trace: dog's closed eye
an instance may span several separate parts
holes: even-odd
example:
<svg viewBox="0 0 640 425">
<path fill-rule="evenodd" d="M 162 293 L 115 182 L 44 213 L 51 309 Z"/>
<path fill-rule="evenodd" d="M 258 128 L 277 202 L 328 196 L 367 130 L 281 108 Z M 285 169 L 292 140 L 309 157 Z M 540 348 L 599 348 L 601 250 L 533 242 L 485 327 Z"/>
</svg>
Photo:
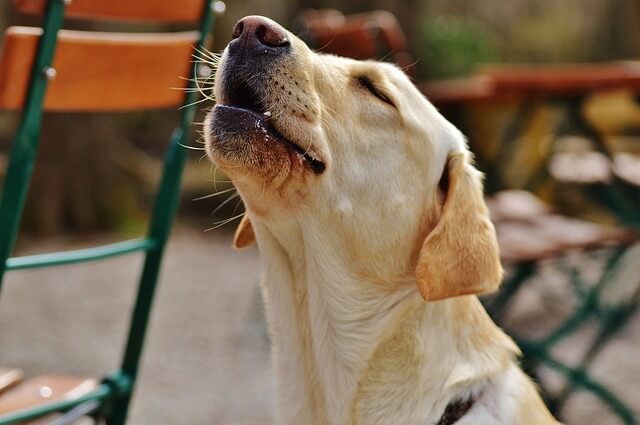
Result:
<svg viewBox="0 0 640 425">
<path fill-rule="evenodd" d="M 356 76 L 357 83 L 362 87 L 367 90 L 376 97 L 387 104 L 395 108 L 397 108 L 393 101 L 389 97 L 389 96 L 382 91 L 379 87 L 377 87 L 369 77 L 364 75 Z"/>
</svg>

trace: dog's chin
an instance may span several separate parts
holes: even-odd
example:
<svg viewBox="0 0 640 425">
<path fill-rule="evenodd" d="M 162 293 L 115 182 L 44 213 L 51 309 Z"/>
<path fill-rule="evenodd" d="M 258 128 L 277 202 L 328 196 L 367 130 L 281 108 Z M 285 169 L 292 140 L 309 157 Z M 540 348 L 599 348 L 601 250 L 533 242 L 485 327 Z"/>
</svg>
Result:
<svg viewBox="0 0 640 425">
<path fill-rule="evenodd" d="M 313 152 L 305 150 L 294 142 L 284 137 L 277 129 L 269 114 L 262 113 L 249 109 L 231 105 L 217 104 L 207 118 L 206 123 L 206 148 L 211 159 L 228 174 L 236 175 L 240 173 L 257 175 L 271 179 L 284 173 L 291 174 L 304 173 L 321 174 L 325 169 L 325 164 Z"/>
</svg>

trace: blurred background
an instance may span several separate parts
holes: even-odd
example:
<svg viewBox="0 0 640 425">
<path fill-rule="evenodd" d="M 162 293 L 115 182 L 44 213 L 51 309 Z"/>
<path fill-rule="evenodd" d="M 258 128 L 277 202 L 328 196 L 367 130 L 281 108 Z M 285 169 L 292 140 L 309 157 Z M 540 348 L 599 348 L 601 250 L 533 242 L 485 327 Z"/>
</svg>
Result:
<svg viewBox="0 0 640 425">
<path fill-rule="evenodd" d="M 236 1 L 228 0 L 226 12 L 217 22 L 211 50 L 222 51 L 238 18 L 250 14 L 266 15 L 291 29 L 316 49 L 359 58 L 374 58 L 399 63 L 442 113 L 464 131 L 487 180 L 487 194 L 509 274 L 502 292 L 484 301 L 498 322 L 525 348 L 524 365 L 542 387 L 550 405 L 567 424 L 633 424 L 640 419 L 640 319 L 634 314 L 640 298 L 640 251 L 635 243 L 640 220 L 640 61 L 640 0 L 470 0 Z M 235 221 L 219 226 L 243 210 L 234 191 L 208 196 L 232 187 L 225 176 L 213 169 L 203 151 L 198 127 L 211 103 L 203 102 L 195 119 L 179 214 L 167 252 L 130 423 L 134 425 L 186 423 L 201 424 L 272 424 L 272 394 L 269 349 L 257 286 L 260 266 L 256 249 L 238 253 L 230 248 Z M 180 111 L 84 114 L 46 113 L 39 153 L 15 253 L 26 254 L 76 248 L 144 234 L 160 171 L 160 160 Z M 126 257 L 93 264 L 8 273 L 0 313 L 0 366 L 23 368 L 29 376 L 51 371 L 97 377 L 116 366 L 126 330 L 142 257 Z M 0 112 L 0 182 L 19 116 L 16 112 Z M 38 19 L 15 13 L 9 0 L 0 2 L 0 25 L 39 25 Z M 138 31 L 140 26 L 69 21 L 64 28 Z M 145 30 L 181 30 L 181 26 L 145 28 Z"/>
</svg>

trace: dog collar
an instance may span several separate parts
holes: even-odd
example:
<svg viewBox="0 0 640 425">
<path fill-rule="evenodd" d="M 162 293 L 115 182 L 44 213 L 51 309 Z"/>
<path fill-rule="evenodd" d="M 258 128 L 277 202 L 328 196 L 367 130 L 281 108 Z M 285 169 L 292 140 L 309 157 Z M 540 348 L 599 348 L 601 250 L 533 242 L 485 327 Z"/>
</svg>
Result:
<svg viewBox="0 0 640 425">
<path fill-rule="evenodd" d="M 436 425 L 453 425 L 460 419 L 470 410 L 474 403 L 475 399 L 474 398 L 470 398 L 465 400 L 459 400 L 450 402 L 445 409 L 444 413 L 442 415 Z"/>
</svg>

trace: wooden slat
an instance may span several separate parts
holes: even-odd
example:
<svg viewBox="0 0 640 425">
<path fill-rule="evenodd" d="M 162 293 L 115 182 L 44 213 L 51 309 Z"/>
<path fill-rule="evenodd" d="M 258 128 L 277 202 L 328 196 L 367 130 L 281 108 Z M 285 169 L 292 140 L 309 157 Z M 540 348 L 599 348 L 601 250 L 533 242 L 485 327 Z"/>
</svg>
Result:
<svg viewBox="0 0 640 425">
<path fill-rule="evenodd" d="M 0 368 L 0 393 L 14 386 L 20 382 L 23 377 L 23 373 L 20 369 L 6 368 Z"/>
<path fill-rule="evenodd" d="M 44 375 L 31 379 L 0 395 L 0 415 L 35 406 L 44 403 L 67 398 L 74 398 L 79 397 L 87 393 L 96 387 L 97 383 L 95 380 L 75 377 L 52 375 Z"/>
<path fill-rule="evenodd" d="M 552 213 L 550 209 L 533 195 L 519 191 L 500 191 L 499 193 L 487 201 L 496 230 L 502 260 L 506 262 L 536 261 L 561 255 L 574 250 L 583 250 L 608 246 L 626 245 L 638 240 L 640 236 L 638 232 L 620 228 L 605 226 Z"/>
<path fill-rule="evenodd" d="M 65 16 L 86 19 L 126 20 L 139 21 L 184 22 L 195 22 L 200 19 L 203 9 L 205 0 L 80 0 L 73 0 L 66 9 Z M 22 13 L 35 14 L 42 14 L 47 0 L 14 0 L 15 8 Z"/>
<path fill-rule="evenodd" d="M 530 95 L 534 94 L 545 95 L 578 95 L 597 90 L 626 89 L 640 91 L 640 62 L 629 62 L 625 63 L 586 64 L 568 65 L 550 65 L 536 66 L 532 65 L 514 66 L 505 66 L 485 69 L 482 74 L 488 76 L 494 80 L 497 92 L 516 92 Z"/>
<path fill-rule="evenodd" d="M 50 82 L 45 100 L 45 109 L 58 111 L 117 110 L 179 106 L 183 99 L 183 91 L 175 89 L 185 87 L 185 81 L 179 77 L 187 77 L 191 71 L 192 47 L 198 36 L 198 32 L 151 34 L 104 33 L 63 30 L 59 32 L 59 41 L 53 65 L 57 72 L 55 78 Z M 10 27 L 6 32 L 4 48 L 0 57 L 0 108 L 17 109 L 22 107 L 27 90 L 29 77 L 41 29 L 29 27 Z"/>
<path fill-rule="evenodd" d="M 439 106 L 442 105 L 475 102 L 485 102 L 495 99 L 496 95 L 495 85 L 492 79 L 484 76 L 475 76 L 466 78 L 437 81 L 419 84 L 419 88 L 431 102 Z"/>
<path fill-rule="evenodd" d="M 630 230 L 608 227 L 559 215 L 550 214 L 533 218 L 529 221 L 499 221 L 495 223 L 502 259 L 507 262 L 536 261 L 565 254 L 570 251 L 626 245 L 638 240 L 638 234 Z"/>
</svg>

